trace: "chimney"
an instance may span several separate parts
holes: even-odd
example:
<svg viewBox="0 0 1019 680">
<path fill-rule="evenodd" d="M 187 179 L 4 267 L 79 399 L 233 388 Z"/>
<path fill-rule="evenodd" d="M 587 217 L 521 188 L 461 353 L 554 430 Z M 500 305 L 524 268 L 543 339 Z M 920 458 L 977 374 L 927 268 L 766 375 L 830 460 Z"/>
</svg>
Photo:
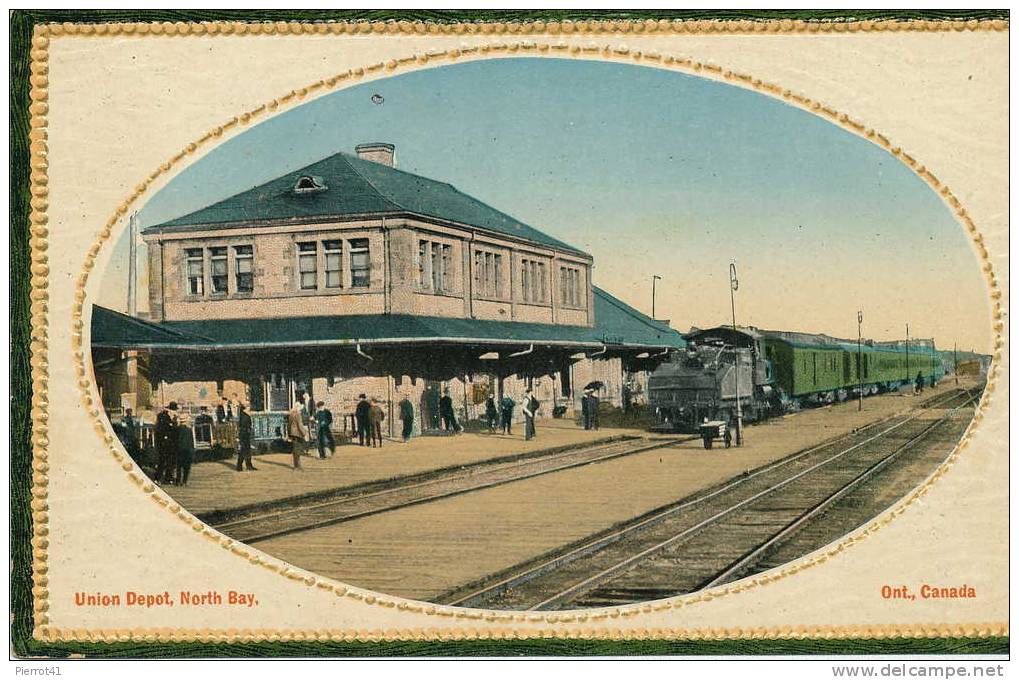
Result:
<svg viewBox="0 0 1019 680">
<path fill-rule="evenodd" d="M 395 167 L 395 146 L 388 143 L 375 142 L 360 144 L 355 147 L 355 151 L 358 157 L 362 159 L 382 164 L 391 167 Z"/>
</svg>

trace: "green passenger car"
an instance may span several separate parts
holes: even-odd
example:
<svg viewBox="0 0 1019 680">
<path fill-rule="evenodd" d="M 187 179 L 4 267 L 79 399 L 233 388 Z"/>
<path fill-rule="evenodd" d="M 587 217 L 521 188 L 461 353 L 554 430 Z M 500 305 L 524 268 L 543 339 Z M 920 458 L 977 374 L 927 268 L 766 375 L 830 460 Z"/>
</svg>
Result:
<svg viewBox="0 0 1019 680">
<path fill-rule="evenodd" d="M 884 346 L 867 343 L 858 345 L 821 336 L 812 337 L 801 334 L 793 340 L 788 333 L 763 332 L 765 357 L 771 364 L 775 386 L 784 401 L 827 402 L 842 400 L 863 390 L 865 395 L 896 389 L 904 384 L 913 383 L 919 374 L 928 385 L 939 380 L 944 374 L 941 357 L 933 348 L 925 346 L 912 347 L 908 352 L 904 346 Z"/>
</svg>

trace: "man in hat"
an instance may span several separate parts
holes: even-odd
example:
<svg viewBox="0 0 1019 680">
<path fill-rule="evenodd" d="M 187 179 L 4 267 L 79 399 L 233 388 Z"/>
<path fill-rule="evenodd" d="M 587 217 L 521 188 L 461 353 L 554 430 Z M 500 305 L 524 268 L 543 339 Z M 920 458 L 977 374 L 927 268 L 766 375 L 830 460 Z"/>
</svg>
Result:
<svg viewBox="0 0 1019 680">
<path fill-rule="evenodd" d="M 173 483 L 176 470 L 176 459 L 177 437 L 176 427 L 178 404 L 172 401 L 162 408 L 156 418 L 155 431 L 155 441 L 158 457 L 155 481 L 160 482 Z"/>
<path fill-rule="evenodd" d="M 581 398 L 581 405 L 583 425 L 585 430 L 592 430 L 591 404 L 591 395 L 592 393 L 590 389 L 585 389 Z"/>
<path fill-rule="evenodd" d="M 371 447 L 382 447 L 383 443 L 382 436 L 382 423 L 385 418 L 385 413 L 378 398 L 372 398 L 369 413 L 370 433 Z"/>
<path fill-rule="evenodd" d="M 300 402 L 295 401 L 287 416 L 288 435 L 292 445 L 292 451 L 293 469 L 297 470 L 301 469 L 300 457 L 304 453 L 307 436 L 303 421 L 302 411 Z"/>
<path fill-rule="evenodd" d="M 414 419 L 414 407 L 408 396 L 404 395 L 403 399 L 399 403 L 399 411 L 403 426 L 402 429 L 402 440 L 406 443 L 410 438 L 413 431 Z"/>
<path fill-rule="evenodd" d="M 367 399 L 365 394 L 359 394 L 359 401 L 356 407 L 355 416 L 359 442 L 360 446 L 370 446 L 370 418 L 371 404 Z"/>
<path fill-rule="evenodd" d="M 459 426 L 456 419 L 453 403 L 448 387 L 440 398 L 439 405 L 440 415 L 444 429 L 448 432 L 456 434 L 459 430 Z"/>
<path fill-rule="evenodd" d="M 247 412 L 245 405 L 239 402 L 237 405 L 238 421 L 238 457 L 236 467 L 237 472 L 243 469 L 256 470 L 252 463 L 251 443 L 253 432 L 253 425 L 251 417 Z"/>
<path fill-rule="evenodd" d="M 314 417 L 317 427 L 317 440 L 320 459 L 326 458 L 325 450 L 328 446 L 330 456 L 335 453 L 335 440 L 332 434 L 333 415 L 323 401 L 318 401 Z"/>
<path fill-rule="evenodd" d="M 529 388 L 525 392 L 522 409 L 525 419 L 525 440 L 530 440 L 536 436 L 535 421 L 535 417 L 540 404 Z"/>
</svg>

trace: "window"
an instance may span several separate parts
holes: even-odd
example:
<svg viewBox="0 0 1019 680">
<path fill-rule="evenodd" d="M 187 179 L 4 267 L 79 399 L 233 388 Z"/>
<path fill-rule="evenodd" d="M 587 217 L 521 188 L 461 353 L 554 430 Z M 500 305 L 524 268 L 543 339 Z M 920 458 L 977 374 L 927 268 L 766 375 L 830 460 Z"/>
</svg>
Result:
<svg viewBox="0 0 1019 680">
<path fill-rule="evenodd" d="M 370 263 L 370 255 L 368 239 L 353 239 L 349 243 L 351 282 L 351 287 L 369 287 L 371 270 Z"/>
<path fill-rule="evenodd" d="M 521 288 L 522 298 L 524 302 L 540 303 L 546 301 L 547 278 L 545 263 L 535 260 L 521 259 Z"/>
<path fill-rule="evenodd" d="M 486 297 L 502 298 L 502 254 L 483 251 L 474 251 L 474 285 L 475 295 Z"/>
<path fill-rule="evenodd" d="M 325 255 L 325 284 L 326 288 L 340 288 L 342 285 L 342 269 L 341 265 L 342 253 L 342 241 L 338 240 L 328 240 L 323 242 L 323 247 Z"/>
<path fill-rule="evenodd" d="M 203 249 L 198 248 L 186 250 L 186 262 L 187 290 L 189 295 L 204 295 L 204 256 Z"/>
<path fill-rule="evenodd" d="M 302 194 L 313 193 L 324 191 L 328 188 L 324 183 L 322 177 L 310 176 L 301 176 L 294 185 L 293 192 L 298 195 Z"/>
<path fill-rule="evenodd" d="M 560 300 L 563 305 L 578 307 L 583 306 L 581 294 L 580 277 L 580 269 L 573 267 L 560 267 Z"/>
<path fill-rule="evenodd" d="M 313 290 L 318 288 L 318 279 L 317 242 L 303 242 L 298 244 L 298 265 L 300 281 L 299 283 L 301 290 Z"/>
<path fill-rule="evenodd" d="M 454 276 L 452 261 L 452 246 L 420 239 L 418 258 L 418 280 L 420 288 L 437 292 L 450 292 L 453 287 Z"/>
<path fill-rule="evenodd" d="M 253 247 L 249 245 L 234 247 L 235 263 L 235 291 L 238 293 L 251 293 L 253 290 Z"/>
<path fill-rule="evenodd" d="M 211 275 L 211 294 L 226 294 L 228 291 L 228 274 L 227 251 L 227 247 L 216 247 L 208 249 L 210 253 Z"/>
</svg>

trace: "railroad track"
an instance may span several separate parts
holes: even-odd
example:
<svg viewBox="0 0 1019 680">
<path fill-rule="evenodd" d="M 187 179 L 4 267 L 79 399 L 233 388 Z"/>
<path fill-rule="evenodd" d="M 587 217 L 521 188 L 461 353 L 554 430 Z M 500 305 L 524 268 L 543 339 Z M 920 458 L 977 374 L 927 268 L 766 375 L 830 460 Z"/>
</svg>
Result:
<svg viewBox="0 0 1019 680">
<path fill-rule="evenodd" d="M 950 425 L 958 412 L 976 399 L 971 391 L 960 389 L 925 400 L 910 414 L 883 419 L 842 437 L 796 453 L 690 498 L 685 499 L 533 560 L 449 592 L 434 601 L 445 604 L 496 609 L 539 610 L 609 606 L 668 597 L 731 581 L 769 567 L 767 562 L 822 517 L 912 452 L 939 431 L 950 430 L 948 439 L 958 434 Z M 816 548 L 860 523 L 839 529 L 839 533 L 815 532 Z M 792 559 L 786 550 L 781 559 Z"/>
<path fill-rule="evenodd" d="M 242 517 L 214 524 L 215 528 L 230 537 L 250 544 L 286 535 L 320 528 L 368 516 L 582 466 L 594 464 L 690 440 L 695 437 L 657 439 L 633 438 L 573 449 L 540 457 L 506 461 L 495 461 L 447 471 L 439 476 L 410 480 L 404 483 L 374 491 L 356 490 L 322 500 L 313 500 L 282 508 L 272 508 L 262 512 L 254 511 Z"/>
</svg>

